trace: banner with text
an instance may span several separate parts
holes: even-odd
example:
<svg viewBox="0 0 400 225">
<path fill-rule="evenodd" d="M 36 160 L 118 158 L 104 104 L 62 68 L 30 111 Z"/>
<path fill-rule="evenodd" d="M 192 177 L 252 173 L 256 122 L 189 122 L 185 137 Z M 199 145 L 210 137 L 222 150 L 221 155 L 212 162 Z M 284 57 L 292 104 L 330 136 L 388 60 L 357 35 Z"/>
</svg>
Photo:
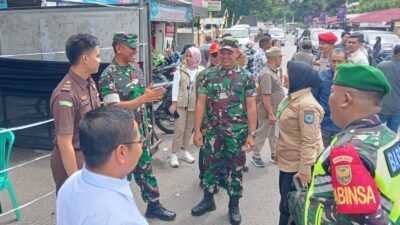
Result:
<svg viewBox="0 0 400 225">
<path fill-rule="evenodd" d="M 208 11 L 221 11 L 221 1 L 208 1 Z"/>
<path fill-rule="evenodd" d="M 150 3 L 150 8 L 151 20 L 154 21 L 176 22 L 187 22 L 191 21 L 192 17 L 192 12 L 191 5 L 180 5 L 170 4 L 156 0 L 151 0 Z"/>
</svg>

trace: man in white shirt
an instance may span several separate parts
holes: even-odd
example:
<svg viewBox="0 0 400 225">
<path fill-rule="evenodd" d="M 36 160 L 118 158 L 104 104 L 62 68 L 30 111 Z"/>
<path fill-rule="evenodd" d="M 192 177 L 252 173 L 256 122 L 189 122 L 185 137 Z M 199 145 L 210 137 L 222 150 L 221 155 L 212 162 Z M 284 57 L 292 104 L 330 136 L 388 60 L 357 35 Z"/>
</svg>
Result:
<svg viewBox="0 0 400 225">
<path fill-rule="evenodd" d="M 349 62 L 353 64 L 364 65 L 369 65 L 369 62 L 367 57 L 361 50 L 363 38 L 362 35 L 361 35 L 357 33 L 352 33 L 354 34 L 351 34 L 348 40 L 346 45 L 349 53 Z"/>
<path fill-rule="evenodd" d="M 138 133 L 138 127 L 133 117 L 132 112 L 128 109 L 117 107 L 101 107 L 87 113 L 80 123 L 79 128 L 81 147 L 86 163 L 82 170 L 77 172 L 70 176 L 61 188 L 58 194 L 57 201 L 57 225 L 107 225 L 111 224 L 116 225 L 148 225 L 147 221 L 140 213 L 136 205 L 128 182 L 126 176 L 135 168 L 142 153 L 141 143 L 142 139 Z"/>
</svg>

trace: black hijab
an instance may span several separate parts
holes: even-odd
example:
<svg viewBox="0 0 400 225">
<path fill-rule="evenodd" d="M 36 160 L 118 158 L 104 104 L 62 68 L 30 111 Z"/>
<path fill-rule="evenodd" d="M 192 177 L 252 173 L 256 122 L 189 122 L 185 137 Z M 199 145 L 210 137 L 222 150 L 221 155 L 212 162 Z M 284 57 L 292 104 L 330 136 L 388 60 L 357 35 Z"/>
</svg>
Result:
<svg viewBox="0 0 400 225">
<path fill-rule="evenodd" d="M 302 89 L 311 88 L 317 87 L 319 84 L 319 79 L 318 72 L 315 70 L 308 64 L 304 62 L 298 61 L 289 61 L 287 65 L 289 81 L 289 88 L 288 92 L 291 93 L 298 91 Z"/>
</svg>

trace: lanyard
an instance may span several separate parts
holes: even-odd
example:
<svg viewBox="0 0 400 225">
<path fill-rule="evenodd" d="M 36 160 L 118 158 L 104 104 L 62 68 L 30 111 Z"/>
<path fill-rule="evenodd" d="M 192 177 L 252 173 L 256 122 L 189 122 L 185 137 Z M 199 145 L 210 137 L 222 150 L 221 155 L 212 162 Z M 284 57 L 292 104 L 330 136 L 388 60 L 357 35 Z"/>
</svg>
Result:
<svg viewBox="0 0 400 225">
<path fill-rule="evenodd" d="M 289 98 L 285 98 L 281 104 L 279 106 L 277 114 L 277 118 L 279 121 L 281 117 L 283 112 L 291 102 L 292 101 L 287 99 Z"/>
</svg>

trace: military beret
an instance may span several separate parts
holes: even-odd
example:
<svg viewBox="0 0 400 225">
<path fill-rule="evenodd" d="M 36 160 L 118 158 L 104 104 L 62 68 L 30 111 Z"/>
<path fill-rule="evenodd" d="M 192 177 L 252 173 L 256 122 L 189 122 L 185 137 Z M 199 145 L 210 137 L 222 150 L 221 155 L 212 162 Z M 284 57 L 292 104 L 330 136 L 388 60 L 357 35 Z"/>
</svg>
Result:
<svg viewBox="0 0 400 225">
<path fill-rule="evenodd" d="M 113 41 L 114 43 L 127 45 L 128 47 L 132 48 L 136 48 L 142 46 L 142 44 L 137 42 L 137 35 L 132 33 L 124 32 L 118 32 L 114 34 Z"/>
<path fill-rule="evenodd" d="M 273 47 L 269 49 L 266 52 L 266 54 L 267 58 L 278 57 L 283 55 L 281 49 L 280 49 L 276 47 Z"/>
<path fill-rule="evenodd" d="M 326 42 L 324 43 L 333 44 L 331 45 L 335 44 L 338 39 L 334 33 L 330 32 L 325 32 L 327 33 L 322 33 L 318 34 L 319 41 Z"/>
<path fill-rule="evenodd" d="M 336 85 L 349 87 L 365 91 L 376 91 L 381 93 L 385 96 L 391 92 L 391 86 L 387 80 L 384 74 L 378 69 L 374 67 L 366 65 L 342 64 L 337 66 L 337 75 L 334 84 Z"/>
<path fill-rule="evenodd" d="M 239 48 L 239 43 L 237 39 L 231 36 L 227 36 L 222 39 L 219 44 L 219 48 L 220 50 L 223 49 L 233 50 Z"/>
</svg>

